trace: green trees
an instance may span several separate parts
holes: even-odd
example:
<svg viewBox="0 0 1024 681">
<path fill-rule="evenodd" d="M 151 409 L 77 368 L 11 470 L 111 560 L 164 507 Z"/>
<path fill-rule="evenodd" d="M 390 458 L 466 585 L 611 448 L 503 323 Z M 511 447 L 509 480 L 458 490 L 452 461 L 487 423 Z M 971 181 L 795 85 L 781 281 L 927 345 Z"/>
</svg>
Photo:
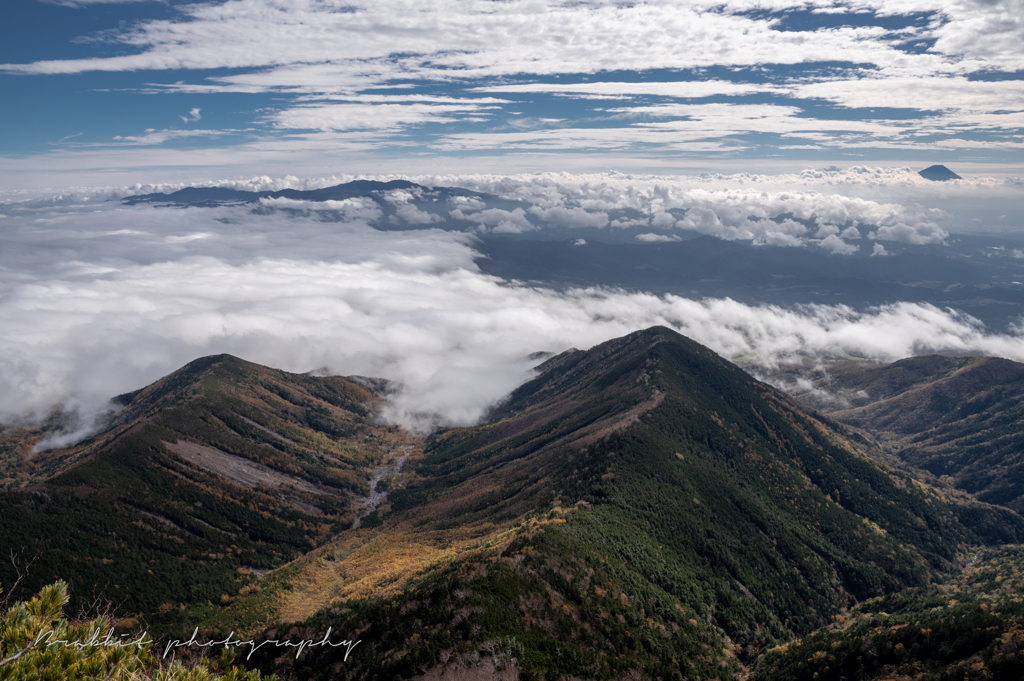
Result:
<svg viewBox="0 0 1024 681">
<path fill-rule="evenodd" d="M 91 621 L 75 625 L 63 618 L 62 611 L 68 600 L 68 588 L 66 582 L 58 581 L 43 588 L 40 593 L 27 602 L 16 602 L 0 619 L 0 679 L 84 679 L 127 678 L 145 668 L 144 655 L 145 646 L 131 644 L 122 638 L 113 638 L 113 645 L 103 645 L 104 636 L 109 639 L 110 621 L 102 616 Z"/>
<path fill-rule="evenodd" d="M 257 671 L 253 672 L 233 666 L 234 656 L 233 651 L 225 650 L 219 660 L 192 665 L 176 661 L 165 664 L 150 653 L 153 641 L 146 632 L 124 635 L 116 634 L 113 622 L 105 614 L 82 622 L 73 622 L 64 617 L 63 610 L 69 599 L 67 582 L 59 580 L 44 588 L 29 601 L 16 602 L 0 615 L 0 681 L 211 681 L 218 679 L 225 681 L 270 681 L 276 677 L 264 677 Z"/>
</svg>

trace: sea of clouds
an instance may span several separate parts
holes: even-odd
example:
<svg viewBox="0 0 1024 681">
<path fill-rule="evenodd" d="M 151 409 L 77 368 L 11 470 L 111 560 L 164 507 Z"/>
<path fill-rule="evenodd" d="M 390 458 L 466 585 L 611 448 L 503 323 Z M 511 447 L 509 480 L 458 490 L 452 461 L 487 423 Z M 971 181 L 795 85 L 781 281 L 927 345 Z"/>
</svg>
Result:
<svg viewBox="0 0 1024 681">
<path fill-rule="evenodd" d="M 197 208 L 122 205 L 116 198 L 157 189 L 142 187 L 78 190 L 0 205 L 0 423 L 32 423 L 61 408 L 79 415 L 68 431 L 49 437 L 45 446 L 62 446 L 85 436 L 101 422 L 111 396 L 137 389 L 199 357 L 222 352 L 298 373 L 323 368 L 338 374 L 380 376 L 402 384 L 385 413 L 387 420 L 421 432 L 440 424 L 472 424 L 506 393 L 531 376 L 530 353 L 582 348 L 656 324 L 671 327 L 729 357 L 743 356 L 769 365 L 799 355 L 842 351 L 885 361 L 930 351 L 996 355 L 1024 361 L 1024 334 L 996 333 L 957 311 L 904 302 L 862 311 L 840 306 L 745 305 L 728 299 L 694 299 L 594 288 L 555 291 L 482 274 L 476 265 L 475 234 L 440 230 L 425 223 L 410 231 L 379 231 L 368 224 L 378 216 L 373 205 L 361 201 L 339 202 L 328 212 L 294 204 Z M 834 225 L 860 219 L 863 235 L 900 223 L 913 235 L 947 235 L 946 215 L 927 201 L 938 189 L 901 171 L 873 181 L 877 201 L 857 194 L 873 188 L 860 172 L 826 171 L 823 178 L 696 177 L 679 179 L 555 175 L 410 178 L 426 185 L 461 186 L 530 202 L 553 219 L 590 218 L 623 207 L 682 207 L 715 213 L 722 228 L 708 233 L 754 241 L 764 234 L 735 232 L 736 227 L 784 212 Z M 982 195 L 1009 202 L 1021 192 L 1019 183 L 996 181 L 943 186 L 944 195 Z M 335 177 L 310 180 L 260 178 L 225 184 L 242 189 L 317 188 L 353 178 Z M 675 217 L 658 229 L 683 228 Z M 794 234 L 810 244 L 815 233 Z"/>
</svg>

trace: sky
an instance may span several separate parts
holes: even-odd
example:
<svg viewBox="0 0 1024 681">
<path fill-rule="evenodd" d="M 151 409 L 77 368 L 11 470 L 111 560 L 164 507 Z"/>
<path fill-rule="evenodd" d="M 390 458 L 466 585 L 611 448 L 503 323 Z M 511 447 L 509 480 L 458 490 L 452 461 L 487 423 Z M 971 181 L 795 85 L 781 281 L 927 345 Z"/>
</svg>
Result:
<svg viewBox="0 0 1024 681">
<path fill-rule="evenodd" d="M 147 181 L 200 181 L 253 176 L 459 172 L 675 172 L 797 169 L 822 162 L 859 165 L 944 165 L 1019 176 L 1024 143 L 1024 0 L 1018 0 L 731 0 L 617 2 L 609 0 L 550 2 L 542 0 L 235 0 L 185 3 L 174 0 L 12 0 L 0 31 L 0 86 L 9 104 L 0 113 L 0 175 L 5 189 L 129 184 L 143 174 Z"/>
<path fill-rule="evenodd" d="M 1020 236 L 1024 223 L 1024 0 L 919 0 L 646 2 L 509 0 L 236 0 L 186 3 L 173 0 L 11 0 L 0 30 L 0 335 L 0 423 L 37 423 L 57 407 L 79 416 L 48 442 L 65 445 L 99 427 L 111 396 L 141 387 L 198 357 L 223 352 L 288 370 L 383 376 L 403 384 L 386 418 L 422 432 L 438 424 L 469 425 L 531 373 L 530 353 L 581 348 L 655 324 L 665 324 L 729 357 L 752 357 L 769 364 L 804 354 L 849 352 L 885 362 L 927 351 L 998 355 L 1024 361 L 1024 326 L 990 329 L 960 311 L 902 302 L 868 309 L 688 298 L 596 287 L 559 290 L 482 274 L 478 238 L 551 226 L 597 230 L 636 228 L 652 249 L 686 230 L 755 245 L 826 251 L 833 257 L 885 256 L 904 247 L 941 248 L 966 231 Z M 444 231 L 400 192 L 388 196 L 408 230 L 379 231 L 373 202 L 175 208 L 121 203 L 124 197 L 191 186 L 222 186 L 251 190 L 325 187 L 358 178 L 408 178 L 426 186 L 458 186 L 525 203 L 520 212 L 485 209 L 469 201 L 447 207 L 476 225 L 467 232 Z M 945 184 L 923 180 L 915 171 L 939 162 L 965 177 Z M 1023 243 L 1008 244 L 997 255 L 1024 262 Z M 642 225 L 615 216 L 643 213 Z"/>
</svg>

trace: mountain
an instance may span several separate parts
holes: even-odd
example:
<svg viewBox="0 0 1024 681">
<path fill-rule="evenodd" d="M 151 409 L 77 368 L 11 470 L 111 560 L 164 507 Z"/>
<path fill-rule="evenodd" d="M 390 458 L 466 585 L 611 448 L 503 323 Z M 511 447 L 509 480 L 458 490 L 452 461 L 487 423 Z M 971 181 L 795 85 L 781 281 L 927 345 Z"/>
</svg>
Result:
<svg viewBox="0 0 1024 681">
<path fill-rule="evenodd" d="M 282 190 L 253 192 L 220 187 L 188 187 L 168 194 L 158 193 L 126 197 L 121 201 L 127 205 L 135 205 L 141 203 L 152 203 L 203 206 L 219 205 L 227 203 L 250 203 L 257 202 L 261 199 L 286 199 L 314 201 L 341 200 L 394 191 L 410 190 L 429 191 L 426 187 L 404 180 L 397 180 L 386 182 L 361 180 L 314 190 L 300 190 L 288 189 Z M 473 195 L 476 193 L 458 189 L 445 190 L 441 189 L 446 192 L 457 192 L 461 195 Z"/>
<path fill-rule="evenodd" d="M 1024 605 L 1018 595 L 1024 590 L 1024 552 L 1019 545 L 979 550 L 962 572 L 947 581 L 925 589 L 911 589 L 865 601 L 844 614 L 832 625 L 804 638 L 766 651 L 755 663 L 752 676 L 758 681 L 813 681 L 817 679 L 885 679 L 901 681 L 915 679 L 987 679 L 993 681 L 1018 681 L 1024 677 L 1024 644 L 1019 633 L 1024 630 Z"/>
<path fill-rule="evenodd" d="M 885 366 L 867 362 L 843 362 L 831 364 L 825 370 L 813 375 L 804 389 L 793 392 L 798 397 L 829 413 L 832 418 L 870 432 L 886 450 L 911 465 L 947 479 L 952 484 L 985 501 L 1024 511 L 1024 364 L 994 357 L 948 357 L 933 355 L 905 359 Z"/>
<path fill-rule="evenodd" d="M 256 640 L 347 640 L 359 646 L 309 647 L 298 657 L 266 647 L 255 651 L 248 663 L 295 679 L 360 678 L 741 678 L 753 673 L 781 679 L 797 660 L 784 653 L 816 642 L 844 613 L 893 594 L 927 594 L 933 583 L 963 568 L 975 547 L 1024 541 L 1024 520 L 1012 509 L 987 504 L 894 465 L 868 434 L 802 405 L 701 345 L 657 326 L 583 350 L 569 350 L 538 365 L 536 377 L 513 392 L 479 426 L 439 430 L 422 441 L 376 421 L 389 387 L 384 381 L 290 374 L 223 355 L 204 358 L 119 401 L 125 406 L 108 429 L 73 449 L 42 453 L 5 477 L 16 482 L 0 496 L 0 551 L 36 556 L 25 590 L 63 576 L 82 599 L 109 598 L 157 635 L 221 640 L 229 632 Z"/>
<path fill-rule="evenodd" d="M 527 220 L 524 203 L 456 187 L 426 187 L 406 180 L 380 181 L 358 180 L 329 187 L 312 190 L 243 191 L 220 187 L 188 187 L 168 194 L 158 193 L 125 197 L 122 201 L 125 205 L 153 204 L 158 205 L 210 207 L 230 205 L 250 205 L 257 211 L 273 208 L 289 211 L 303 210 L 307 202 L 338 202 L 317 212 L 320 219 L 346 220 L 345 209 L 361 208 L 360 217 L 369 221 L 375 228 L 383 230 L 410 230 L 434 227 L 451 230 L 472 231 L 480 223 L 460 215 L 459 208 L 479 210 L 483 208 L 509 212 L 519 209 L 518 219 Z M 365 210 L 368 205 L 375 209 L 377 215 L 371 215 Z"/>
<path fill-rule="evenodd" d="M 74 607 L 101 594 L 127 613 L 151 613 L 187 602 L 220 602 L 246 587 L 255 587 L 259 574 L 296 558 L 354 523 L 374 470 L 406 441 L 402 433 L 375 420 L 385 386 L 383 382 L 289 374 L 222 355 L 197 360 L 140 391 L 118 397 L 123 406 L 108 429 L 74 448 L 32 454 L 31 441 L 21 441 L 19 455 L 5 459 L 7 488 L 0 496 L 0 554 L 18 556 L 23 570 L 32 565 L 21 588 L 35 591 L 57 576 L 70 581 Z M 16 578 L 9 560 L 0 569 L 0 584 L 11 585 Z"/>
<path fill-rule="evenodd" d="M 802 406 L 699 345 L 665 328 L 653 328 L 582 351 L 569 351 L 538 366 L 539 376 L 512 393 L 482 426 L 441 431 L 429 437 L 423 458 L 415 462 L 361 535 L 347 533 L 293 563 L 279 591 L 280 624 L 263 636 L 331 630 L 363 642 L 347 660 L 342 649 L 313 651 L 299 660 L 257 655 L 262 666 L 300 678 L 329 678 L 343 670 L 350 678 L 475 677 L 504 670 L 524 678 L 734 678 L 764 650 L 815 630 L 858 601 L 911 587 L 925 588 L 938 573 L 956 566 L 966 545 L 1021 540 L 1024 522 L 1015 512 L 947 494 L 877 461 L 883 457 L 862 435 Z M 246 613 L 247 597 L 241 597 L 215 622 L 222 628 Z"/>
<path fill-rule="evenodd" d="M 933 165 L 923 170 L 919 171 L 919 174 L 926 179 L 934 181 L 943 181 L 964 179 L 943 165 Z"/>
</svg>

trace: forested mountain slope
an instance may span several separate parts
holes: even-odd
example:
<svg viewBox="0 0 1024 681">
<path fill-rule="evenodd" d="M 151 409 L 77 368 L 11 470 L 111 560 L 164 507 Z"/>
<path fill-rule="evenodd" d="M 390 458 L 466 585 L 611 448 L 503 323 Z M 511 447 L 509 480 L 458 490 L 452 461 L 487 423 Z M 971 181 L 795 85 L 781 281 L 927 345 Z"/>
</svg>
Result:
<svg viewBox="0 0 1024 681">
<path fill-rule="evenodd" d="M 99 596 L 112 600 L 123 613 L 149 613 L 191 602 L 218 602 L 255 583 L 255 575 L 296 558 L 353 524 L 359 498 L 367 492 L 371 472 L 402 439 L 395 428 L 380 425 L 375 418 L 381 398 L 366 384 L 345 378 L 298 375 L 262 367 L 224 354 L 200 359 L 144 389 L 118 398 L 125 405 L 110 428 L 74 448 L 32 454 L 30 445 L 6 466 L 10 489 L 0 494 L 0 555 L 16 555 L 27 575 L 20 588 L 31 593 L 58 576 L 71 584 L 72 607 Z M 6 559 L 0 563 L 0 583 L 13 584 L 16 568 Z"/>
<path fill-rule="evenodd" d="M 305 593 L 307 611 L 323 607 L 290 631 L 294 633 L 333 630 L 364 641 L 346 661 L 339 652 L 318 650 L 303 660 L 277 660 L 300 678 L 408 678 L 428 671 L 467 674 L 506 667 L 528 677 L 616 678 L 633 672 L 644 678 L 731 678 L 764 649 L 818 629 L 854 602 L 911 587 L 926 587 L 939 572 L 953 567 L 967 544 L 1020 540 L 1024 523 L 1013 511 L 968 500 L 957 504 L 905 473 L 875 464 L 872 444 L 752 377 L 711 351 L 665 328 L 653 328 L 582 351 L 570 351 L 543 364 L 537 378 L 516 390 L 485 425 L 439 432 L 429 439 L 424 457 L 374 520 L 374 532 L 355 541 L 344 536 L 296 563 L 284 596 Z"/>
<path fill-rule="evenodd" d="M 794 396 L 830 414 L 832 418 L 868 431 L 890 452 L 911 465 L 939 476 L 947 476 L 950 483 L 988 502 L 1024 511 L 1024 364 L 994 357 L 949 357 L 930 355 L 904 359 L 886 366 L 867 362 L 838 362 L 817 371 L 803 389 L 794 389 Z"/>
</svg>

